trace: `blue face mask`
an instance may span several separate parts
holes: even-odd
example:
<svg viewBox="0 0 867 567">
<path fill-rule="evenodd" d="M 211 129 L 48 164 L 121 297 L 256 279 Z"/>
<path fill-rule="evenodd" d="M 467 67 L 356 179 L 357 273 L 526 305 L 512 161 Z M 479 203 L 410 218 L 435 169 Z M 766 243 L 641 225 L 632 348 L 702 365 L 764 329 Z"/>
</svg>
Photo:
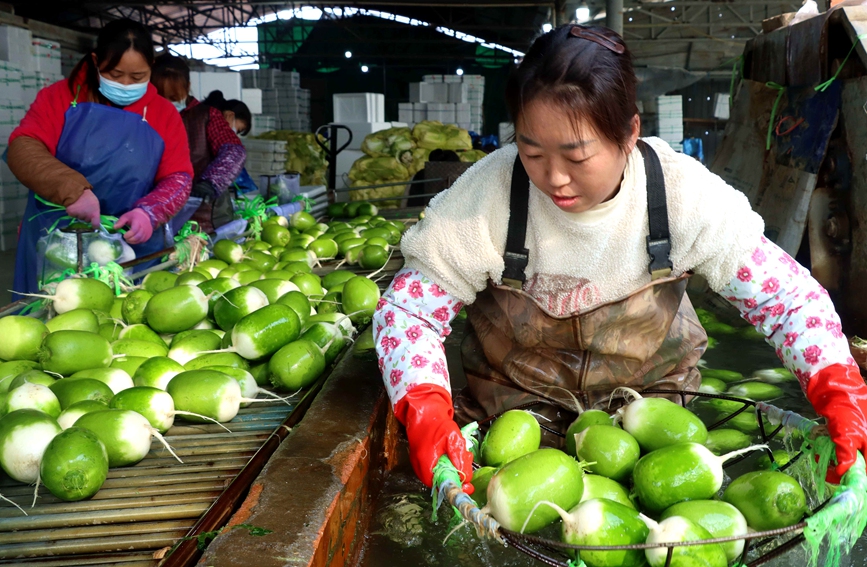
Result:
<svg viewBox="0 0 867 567">
<path fill-rule="evenodd" d="M 174 105 L 178 112 L 182 112 L 186 108 L 187 102 L 186 98 L 182 101 L 171 101 L 173 105 Z"/>
<path fill-rule="evenodd" d="M 99 79 L 100 83 L 99 90 L 102 95 L 111 102 L 121 107 L 125 107 L 141 99 L 146 93 L 148 82 L 126 85 L 107 79 L 100 74 Z"/>
</svg>

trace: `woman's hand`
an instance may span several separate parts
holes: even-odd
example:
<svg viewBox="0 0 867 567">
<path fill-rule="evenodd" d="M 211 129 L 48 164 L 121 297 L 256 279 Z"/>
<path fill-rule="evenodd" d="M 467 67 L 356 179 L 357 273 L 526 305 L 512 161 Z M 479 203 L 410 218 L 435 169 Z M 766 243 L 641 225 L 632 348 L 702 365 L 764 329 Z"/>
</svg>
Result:
<svg viewBox="0 0 867 567">
<path fill-rule="evenodd" d="M 67 215 L 85 222 L 90 222 L 95 229 L 100 225 L 100 205 L 98 199 L 91 190 L 85 190 L 78 199 L 66 208 Z"/>
<path fill-rule="evenodd" d="M 114 225 L 115 229 L 121 228 L 127 226 L 128 230 L 124 235 L 124 239 L 131 245 L 139 244 L 145 242 L 150 239 L 153 233 L 153 228 L 150 217 L 140 208 L 135 208 L 122 215 Z"/>
</svg>

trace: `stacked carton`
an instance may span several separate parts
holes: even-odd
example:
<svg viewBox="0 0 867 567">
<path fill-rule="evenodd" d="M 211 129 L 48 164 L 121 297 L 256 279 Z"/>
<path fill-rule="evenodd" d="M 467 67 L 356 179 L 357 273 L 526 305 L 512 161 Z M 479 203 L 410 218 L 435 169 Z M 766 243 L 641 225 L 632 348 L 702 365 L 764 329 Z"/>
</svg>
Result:
<svg viewBox="0 0 867 567">
<path fill-rule="evenodd" d="M 276 129 L 290 130 L 301 132 L 311 132 L 310 101 L 310 90 L 300 88 L 300 75 L 296 72 L 285 72 L 275 69 L 241 70 L 243 89 L 261 89 L 261 111 L 264 116 L 274 117 Z"/>
<path fill-rule="evenodd" d="M 248 137 L 242 140 L 246 153 L 246 168 L 251 177 L 257 181 L 263 176 L 272 176 L 286 171 L 287 149 L 287 142 L 278 140 L 261 140 Z"/>
<path fill-rule="evenodd" d="M 682 96 L 678 95 L 672 96 L 661 96 L 656 98 L 657 106 L 657 135 L 666 142 L 675 150 L 681 152 L 683 148 L 682 143 L 684 138 L 683 129 L 683 105 Z"/>
<path fill-rule="evenodd" d="M 480 133 L 483 127 L 484 76 L 476 75 L 425 75 L 422 82 L 410 84 L 410 102 L 398 104 L 400 122 L 416 123 L 426 120 L 435 120 L 449 124 L 455 124 L 464 129 Z"/>
</svg>

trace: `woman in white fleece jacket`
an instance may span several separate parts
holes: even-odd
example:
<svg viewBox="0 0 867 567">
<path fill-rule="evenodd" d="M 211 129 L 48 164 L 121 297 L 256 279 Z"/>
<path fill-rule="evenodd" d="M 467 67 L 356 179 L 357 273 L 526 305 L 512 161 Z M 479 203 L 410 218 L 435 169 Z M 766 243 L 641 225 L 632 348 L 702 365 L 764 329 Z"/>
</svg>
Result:
<svg viewBox="0 0 867 567">
<path fill-rule="evenodd" d="M 430 487 L 435 462 L 445 453 L 463 475 L 465 491 L 471 492 L 472 461 L 455 421 L 443 345 L 451 320 L 466 304 L 472 331 L 462 346 L 469 387 L 462 394 L 461 417 L 467 419 L 499 412 L 532 400 L 579 412 L 602 402 L 618 385 L 696 388 L 700 377 L 694 368 L 706 346 L 706 337 L 684 292 L 689 273 L 699 273 L 773 344 L 784 365 L 796 374 L 809 400 L 825 419 L 837 449 L 837 465 L 829 475 L 841 475 L 854 463 L 856 451 L 867 452 L 867 388 L 850 354 L 838 317 L 826 291 L 798 263 L 763 236 L 763 223 L 743 195 L 691 158 L 674 152 L 661 139 L 638 140 L 640 125 L 635 102 L 636 80 L 628 50 L 619 36 L 606 28 L 563 25 L 537 39 L 507 84 L 506 99 L 516 127 L 516 141 L 477 163 L 448 190 L 432 200 L 423 220 L 405 234 L 401 246 L 407 262 L 381 300 L 373 319 L 380 368 L 397 418 L 406 426 L 414 472 Z"/>
</svg>

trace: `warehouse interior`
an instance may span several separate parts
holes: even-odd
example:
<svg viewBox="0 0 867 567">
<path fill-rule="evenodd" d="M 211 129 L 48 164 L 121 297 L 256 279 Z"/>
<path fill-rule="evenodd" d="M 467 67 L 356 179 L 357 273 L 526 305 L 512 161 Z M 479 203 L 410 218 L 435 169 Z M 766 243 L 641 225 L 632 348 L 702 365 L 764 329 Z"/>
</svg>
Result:
<svg viewBox="0 0 867 567">
<path fill-rule="evenodd" d="M 413 367 L 441 357 L 450 424 L 468 393 L 488 396 L 501 406 L 472 406 L 476 426 L 460 430 L 481 483 L 468 486 L 453 454 L 439 447 L 431 490 L 419 481 L 414 442 L 393 397 L 411 353 L 393 362 L 376 316 L 405 283 L 401 235 L 424 221 L 430 202 L 486 157 L 515 141 L 504 91 L 533 42 L 560 25 L 604 26 L 619 33 L 631 54 L 636 77 L 640 135 L 699 162 L 756 212 L 764 225 L 755 237 L 782 250 L 776 268 L 811 278 L 827 297 L 818 326 L 842 342 L 858 383 L 867 369 L 867 299 L 859 285 L 867 273 L 867 140 L 867 0 L 352 0 L 344 2 L 288 2 L 284 0 L 3 0 L 0 10 L 0 303 L 0 395 L 0 565 L 391 567 L 406 565 L 609 567 L 746 567 L 777 565 L 859 566 L 867 563 L 867 481 L 850 475 L 827 485 L 823 475 L 837 441 L 792 361 L 820 356 L 791 332 L 775 344 L 761 326 L 778 304 L 750 315 L 697 274 L 678 282 L 676 301 L 656 290 L 651 235 L 645 236 L 653 279 L 642 291 L 675 303 L 671 318 L 642 309 L 591 319 L 622 299 L 575 307 L 568 340 L 589 353 L 577 363 L 555 358 L 565 347 L 543 343 L 537 310 L 552 329 L 568 316 L 534 302 L 518 325 L 491 318 L 481 343 L 482 317 L 430 279 L 413 285 L 448 296 L 453 319 L 420 319 L 438 334 L 439 344 L 411 358 Z M 69 78 L 73 68 L 92 53 L 101 28 L 123 18 L 146 25 L 157 53 L 180 56 L 190 71 L 190 95 L 201 101 L 214 91 L 242 102 L 251 114 L 249 133 L 239 134 L 250 186 L 230 188 L 230 223 L 208 230 L 186 218 L 157 227 L 165 246 L 145 257 L 96 263 L 83 233 L 103 238 L 95 228 L 66 231 L 68 266 L 49 258 L 57 222 L 38 241 L 39 293 L 20 296 L 14 279 L 34 193 L 7 166 L 8 140 L 44 88 Z M 19 327 L 4 327 L 4 318 L 23 315 L 45 321 L 47 332 L 94 329 L 111 343 L 103 371 L 133 386 L 170 391 L 172 377 L 217 370 L 241 384 L 234 415 L 219 418 L 175 400 L 162 436 L 148 415 L 140 460 L 109 467 L 98 489 L 79 499 L 68 495 L 83 480 L 19 479 L 5 463 L 3 419 L 15 389 L 38 373 L 52 391 L 76 372 L 49 369 L 52 351 L 41 342 L 27 360 L 2 356 L 19 342 Z M 578 419 L 597 410 L 596 425 L 640 438 L 596 396 L 621 377 L 596 388 L 583 380 L 618 356 L 615 368 L 645 378 L 677 348 L 689 365 L 635 387 L 644 395 L 688 408 L 705 438 L 683 439 L 731 460 L 724 482 L 703 496 L 672 500 L 675 507 L 696 500 L 740 509 L 735 491 L 741 479 L 762 470 L 785 476 L 808 496 L 781 524 L 763 523 L 743 511 L 743 530 L 677 539 L 728 538 L 735 551 L 714 542 L 680 547 L 655 538 L 669 511 L 642 507 L 650 500 L 631 471 L 616 477 L 591 468 L 607 455 L 581 452 Z M 522 525 L 510 524 L 491 486 L 509 461 L 495 462 L 477 438 L 490 433 L 506 409 L 521 410 L 537 437 L 519 459 L 555 446 L 581 462 L 579 478 L 610 477 L 617 487 L 562 505 L 536 533 L 529 511 Z M 636 539 L 568 540 L 566 524 L 587 499 L 611 499 L 639 519 Z M 305 297 L 290 340 L 261 353 L 239 338 L 241 322 L 268 307 L 297 307 L 282 299 L 294 291 Z M 110 287 L 109 309 L 86 308 L 88 320 L 60 327 L 59 283 L 92 276 Z M 202 297 L 196 322 L 173 326 L 181 307 L 147 317 L 151 298 L 188 285 Z M 514 367 L 569 375 L 579 365 L 581 391 L 512 379 Z M 306 340 L 314 351 L 302 364 L 275 362 L 313 328 L 323 336 Z M 599 355 L 590 346 L 594 326 L 622 334 Z M 262 303 L 252 307 L 226 299 L 235 290 L 255 289 Z M 210 333 L 193 352 L 175 348 L 184 333 Z M 630 351 L 642 340 L 659 347 L 633 368 Z M 694 565 L 676 554 L 711 547 L 716 557 Z M 376 295 L 351 309 L 350 280 Z M 520 359 L 517 335 L 545 353 Z M 660 326 L 680 324 L 693 334 L 656 336 Z M 517 310 L 514 294 L 487 301 Z M 656 453 L 637 440 L 635 462 Z M 400 329 L 415 346 L 412 318 Z M 622 560 L 592 547 L 611 544 Z M 104 380 L 70 363 L 83 379 Z M 523 433 L 515 430 L 506 445 L 517 447 Z M 741 226 L 734 216 L 719 220 L 719 226 Z M 740 269 L 736 276 L 747 286 L 753 275 Z M 313 248 L 325 238 L 334 253 Z M 69 358 L 92 356 L 81 347 Z M 494 365 L 491 352 L 509 355 Z M 633 324 L 620 330 L 618 316 Z"/>
</svg>

